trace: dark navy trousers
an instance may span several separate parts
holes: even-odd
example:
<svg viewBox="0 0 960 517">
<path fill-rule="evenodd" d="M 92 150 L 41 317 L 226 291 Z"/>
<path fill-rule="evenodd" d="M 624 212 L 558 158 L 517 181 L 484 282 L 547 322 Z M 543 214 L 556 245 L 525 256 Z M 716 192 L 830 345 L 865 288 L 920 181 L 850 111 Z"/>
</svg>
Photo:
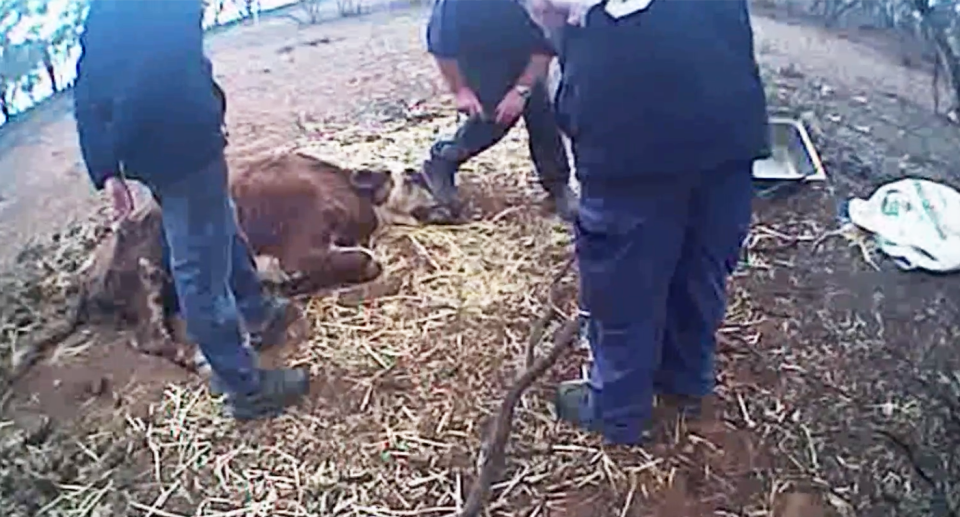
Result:
<svg viewBox="0 0 960 517">
<path fill-rule="evenodd" d="M 629 185 L 598 184 L 585 173 L 576 230 L 576 249 L 580 271 L 582 308 L 589 313 L 587 333 L 595 362 L 590 377 L 593 410 L 607 440 L 616 443 L 635 443 L 651 414 L 654 393 L 703 397 L 714 389 L 715 333 L 725 314 L 727 278 L 737 264 L 751 218 L 751 161 L 741 161 L 698 173 L 631 178 Z"/>
</svg>

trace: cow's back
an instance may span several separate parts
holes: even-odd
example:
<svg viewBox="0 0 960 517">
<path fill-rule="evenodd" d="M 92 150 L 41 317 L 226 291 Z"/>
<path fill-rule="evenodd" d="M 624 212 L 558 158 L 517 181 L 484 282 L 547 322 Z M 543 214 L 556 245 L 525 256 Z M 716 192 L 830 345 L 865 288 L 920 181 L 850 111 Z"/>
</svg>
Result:
<svg viewBox="0 0 960 517">
<path fill-rule="evenodd" d="M 238 221 L 251 245 L 257 253 L 277 256 L 293 242 L 308 242 L 314 246 L 329 245 L 357 232 L 359 227 L 376 224 L 372 208 L 362 201 L 351 186 L 348 173 L 336 166 L 323 161 L 293 153 L 286 153 L 257 160 L 237 169 L 231 178 L 231 190 L 237 209 Z"/>
</svg>

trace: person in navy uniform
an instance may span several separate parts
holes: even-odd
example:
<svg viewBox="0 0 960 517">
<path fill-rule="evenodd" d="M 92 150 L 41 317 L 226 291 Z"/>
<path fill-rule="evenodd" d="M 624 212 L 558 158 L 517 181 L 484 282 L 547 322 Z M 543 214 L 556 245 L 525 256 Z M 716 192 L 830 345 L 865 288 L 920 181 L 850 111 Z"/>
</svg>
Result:
<svg viewBox="0 0 960 517">
<path fill-rule="evenodd" d="M 610 444 L 641 444 L 649 428 L 653 399 L 658 394 L 688 413 L 697 413 L 701 400 L 715 388 L 715 333 L 725 314 L 725 284 L 736 265 L 751 219 L 752 163 L 770 155 L 765 93 L 754 54 L 753 34 L 746 0 L 532 0 L 534 16 L 558 36 L 563 78 L 557 96 L 560 125 L 572 140 L 581 195 L 575 228 L 582 308 L 589 314 L 586 333 L 595 361 L 587 381 L 563 383 L 557 391 L 556 408 L 559 418 L 603 435 Z"/>
<path fill-rule="evenodd" d="M 282 335 L 289 301 L 264 298 L 251 252 L 240 236 L 228 188 L 223 127 L 225 98 L 213 79 L 212 66 L 203 54 L 202 7 L 201 0 L 93 0 L 83 31 L 74 92 L 75 117 L 82 154 L 95 189 L 108 191 L 118 218 L 126 217 L 133 209 L 133 198 L 125 178 L 138 180 L 148 187 L 161 206 L 168 259 L 188 333 L 199 346 L 215 375 L 211 387 L 226 392 L 226 411 L 238 420 L 274 416 L 303 397 L 309 386 L 306 370 L 259 369 L 251 343 L 271 344 Z"/>
<path fill-rule="evenodd" d="M 529 137 L 529 148 L 539 179 L 558 215 L 569 220 L 574 217 L 577 199 L 569 187 L 570 167 L 544 81 L 554 50 L 523 5 L 516 0 L 436 0 L 426 28 L 427 51 L 434 57 L 445 81 L 456 97 L 457 108 L 469 117 L 451 139 L 438 141 L 433 145 L 423 170 L 427 185 L 440 204 L 456 214 L 460 207 L 454 177 L 460 165 L 500 141 L 522 115 Z"/>
</svg>

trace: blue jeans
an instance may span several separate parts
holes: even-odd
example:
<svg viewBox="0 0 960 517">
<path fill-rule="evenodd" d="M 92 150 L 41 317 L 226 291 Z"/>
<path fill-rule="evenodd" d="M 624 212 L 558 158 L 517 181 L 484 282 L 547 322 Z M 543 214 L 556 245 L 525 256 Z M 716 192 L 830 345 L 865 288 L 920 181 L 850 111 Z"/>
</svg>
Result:
<svg viewBox="0 0 960 517">
<path fill-rule="evenodd" d="M 594 416 L 598 418 L 605 437 L 614 442 L 628 443 L 638 435 L 649 418 L 654 392 L 700 397 L 710 394 L 714 387 L 715 333 L 724 316 L 726 306 L 725 281 L 737 264 L 741 245 L 748 231 L 751 213 L 752 185 L 750 162 L 739 162 L 713 170 L 681 176 L 637 179 L 628 186 L 598 188 L 588 183 L 583 183 L 576 243 L 581 283 L 581 307 L 589 313 L 587 333 L 594 359 L 590 379 Z"/>
<path fill-rule="evenodd" d="M 189 337 L 198 344 L 214 372 L 231 392 L 248 394 L 259 390 L 255 353 L 243 346 L 243 324 L 260 325 L 266 317 L 266 306 L 252 254 L 239 234 L 232 200 L 229 195 L 226 163 L 222 156 L 203 169 L 187 176 L 175 183 L 157 188 L 155 194 L 161 205 L 167 251 L 178 300 Z"/>
</svg>

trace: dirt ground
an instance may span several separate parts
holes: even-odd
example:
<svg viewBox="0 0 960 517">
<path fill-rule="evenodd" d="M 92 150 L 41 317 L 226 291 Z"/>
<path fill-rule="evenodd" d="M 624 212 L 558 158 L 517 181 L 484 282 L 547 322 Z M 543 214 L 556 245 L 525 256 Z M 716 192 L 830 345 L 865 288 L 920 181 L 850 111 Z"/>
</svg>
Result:
<svg viewBox="0 0 960 517">
<path fill-rule="evenodd" d="M 902 273 L 879 257 L 876 271 L 845 238 L 830 238 L 814 249 L 816 238 L 836 226 L 839 201 L 869 194 L 878 184 L 910 174 L 960 186 L 959 129 L 932 113 L 929 73 L 876 34 L 835 33 L 768 14 L 755 16 L 756 41 L 773 109 L 804 117 L 819 147 L 831 181 L 785 196 L 758 200 L 747 263 L 732 280 L 729 316 L 720 333 L 719 388 L 707 417 L 691 424 L 664 417 L 657 442 L 644 450 L 621 451 L 549 422 L 547 403 L 552 382 L 578 374 L 579 358 L 569 357 L 523 401 L 504 478 L 495 486 L 491 515 L 598 515 L 955 516 L 960 510 L 960 467 L 955 456 L 960 435 L 960 410 L 955 347 L 960 289 L 957 278 Z M 131 353 L 122 336 L 76 337 L 56 361 L 41 364 L 16 386 L 11 423 L 0 424 L 12 437 L 0 452 L 9 469 L 0 471 L 0 495 L 24 515 L 95 510 L 109 515 L 327 515 L 447 515 L 460 506 L 473 475 L 479 433 L 507 385 L 544 288 L 566 253 L 570 236 L 530 207 L 536 188 L 527 181 L 530 166 L 508 166 L 524 156 L 522 132 L 517 131 L 466 171 L 475 222 L 462 229 L 413 231 L 388 240 L 384 253 L 395 275 L 407 275 L 402 294 L 371 307 L 345 308 L 320 299 L 309 302 L 306 312 L 311 334 L 273 359 L 309 365 L 318 382 L 311 405 L 274 423 L 236 427 L 212 415 L 213 402 L 196 380 L 169 366 Z M 416 135 L 407 126 L 386 130 L 418 104 L 443 113 L 435 71 L 422 49 L 422 11 L 398 11 L 300 28 L 281 18 L 215 35 L 208 42 L 215 70 L 229 96 L 230 160 L 297 141 L 338 141 L 347 127 L 414 164 L 425 151 L 434 130 L 449 131 L 455 120 L 447 114 Z M 3 261 L 9 262 L 30 239 L 56 232 L 72 219 L 83 220 L 98 205 L 82 170 L 67 98 L 37 109 L 35 115 L 0 131 L 0 209 Z M 573 279 L 566 280 L 560 306 L 573 306 Z"/>
</svg>

